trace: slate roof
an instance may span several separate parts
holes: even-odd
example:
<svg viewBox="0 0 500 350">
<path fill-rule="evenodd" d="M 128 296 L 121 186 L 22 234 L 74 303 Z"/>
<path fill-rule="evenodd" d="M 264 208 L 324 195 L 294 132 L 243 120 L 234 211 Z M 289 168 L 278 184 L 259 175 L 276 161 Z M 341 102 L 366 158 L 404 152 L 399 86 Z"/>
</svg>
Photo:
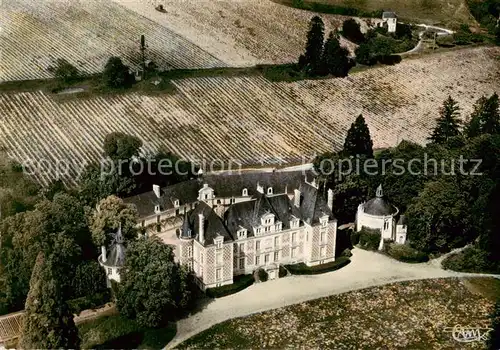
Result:
<svg viewBox="0 0 500 350">
<path fill-rule="evenodd" d="M 399 219 L 397 223 L 397 225 L 407 225 L 407 217 L 404 215 L 400 215 Z"/>
<path fill-rule="evenodd" d="M 191 231 L 191 237 L 196 238 L 199 242 L 199 229 L 200 219 L 199 214 L 203 214 L 204 218 L 204 246 L 208 246 L 214 244 L 214 238 L 220 236 L 224 236 L 224 242 L 232 241 L 234 237 L 232 237 L 219 216 L 215 213 L 213 209 L 204 202 L 200 202 L 192 211 L 187 214 L 187 219 L 183 224 L 181 232 L 181 237 L 186 234 L 183 230 L 190 229 Z"/>
<path fill-rule="evenodd" d="M 154 208 L 158 203 L 162 211 L 174 208 L 174 204 L 175 200 L 179 200 L 179 206 L 196 202 L 198 197 L 198 191 L 202 188 L 205 183 L 214 190 L 215 197 L 224 197 L 241 196 L 243 188 L 246 188 L 249 196 L 257 195 L 257 184 L 260 184 L 266 192 L 269 187 L 273 187 L 273 193 L 282 193 L 286 190 L 288 194 L 293 194 L 293 189 L 298 187 L 305 176 L 302 171 L 290 172 L 248 173 L 229 175 L 205 175 L 199 178 L 179 183 L 162 189 L 161 192 L 161 198 L 157 198 L 153 191 L 151 191 L 130 197 L 124 199 L 125 203 L 135 204 L 140 218 L 151 216 L 155 214 Z"/>
<path fill-rule="evenodd" d="M 397 18 L 396 14 L 394 12 L 390 11 L 384 11 L 382 15 L 383 20 L 384 19 L 389 18 Z"/>
<path fill-rule="evenodd" d="M 299 208 L 293 206 L 294 211 L 294 215 L 299 217 L 302 220 L 312 225 L 316 224 L 319 220 L 319 219 L 327 214 L 330 220 L 335 219 L 334 215 L 328 206 L 326 201 L 320 191 L 313 186 L 307 183 L 302 183 L 299 189 L 301 193 L 301 199 Z"/>
<path fill-rule="evenodd" d="M 225 214 L 225 222 L 228 229 L 234 236 L 241 227 L 247 229 L 247 237 L 251 237 L 254 235 L 252 227 L 259 226 L 261 217 L 267 213 L 275 214 L 275 220 L 283 223 L 282 229 L 286 229 L 290 228 L 290 217 L 292 214 L 292 206 L 290 200 L 287 195 L 283 194 L 279 195 L 268 196 L 261 194 L 257 194 L 249 201 L 238 203 L 231 205 Z"/>
<path fill-rule="evenodd" d="M 381 185 L 377 188 L 376 197 L 364 203 L 363 207 L 366 214 L 377 216 L 386 216 L 394 214 L 397 212 L 397 209 L 391 204 L 386 199 L 383 194 L 382 186 Z"/>
<path fill-rule="evenodd" d="M 125 261 L 125 257 L 126 251 L 125 247 L 123 243 L 123 238 L 121 232 L 121 226 L 115 235 L 114 234 L 114 239 L 111 247 L 106 254 L 106 260 L 101 262 L 104 266 L 113 267 L 120 267 L 124 265 Z"/>
</svg>

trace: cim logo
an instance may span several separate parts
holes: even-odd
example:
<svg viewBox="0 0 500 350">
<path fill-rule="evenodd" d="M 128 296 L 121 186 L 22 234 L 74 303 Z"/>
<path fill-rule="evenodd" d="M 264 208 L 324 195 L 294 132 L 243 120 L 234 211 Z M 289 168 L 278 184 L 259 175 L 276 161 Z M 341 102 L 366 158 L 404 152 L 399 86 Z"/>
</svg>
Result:
<svg viewBox="0 0 500 350">
<path fill-rule="evenodd" d="M 447 332 L 451 332 L 454 340 L 458 342 L 466 343 L 478 341 L 478 342 L 483 341 L 483 342 L 488 340 L 489 334 L 493 329 L 492 328 L 473 326 L 467 326 L 465 327 L 460 325 L 456 325 L 453 327 L 446 327 L 445 330 Z"/>
</svg>

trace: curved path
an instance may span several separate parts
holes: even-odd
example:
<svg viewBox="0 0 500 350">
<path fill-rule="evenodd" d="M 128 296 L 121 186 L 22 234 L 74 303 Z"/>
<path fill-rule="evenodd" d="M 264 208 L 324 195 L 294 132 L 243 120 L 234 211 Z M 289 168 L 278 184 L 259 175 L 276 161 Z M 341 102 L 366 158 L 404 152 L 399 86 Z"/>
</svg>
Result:
<svg viewBox="0 0 500 350">
<path fill-rule="evenodd" d="M 323 297 L 390 283 L 403 281 L 449 277 L 464 277 L 479 276 L 500 278 L 500 275 L 462 273 L 443 270 L 439 265 L 432 262 L 416 264 L 409 264 L 400 262 L 378 253 L 358 249 L 354 249 L 350 264 L 339 270 L 319 275 L 303 276 L 292 276 L 263 283 L 255 284 L 240 292 L 229 296 L 217 299 L 207 305 L 205 309 L 187 318 L 180 320 L 177 324 L 177 334 L 166 348 L 172 348 L 194 335 L 216 324 L 230 319 Z"/>
</svg>

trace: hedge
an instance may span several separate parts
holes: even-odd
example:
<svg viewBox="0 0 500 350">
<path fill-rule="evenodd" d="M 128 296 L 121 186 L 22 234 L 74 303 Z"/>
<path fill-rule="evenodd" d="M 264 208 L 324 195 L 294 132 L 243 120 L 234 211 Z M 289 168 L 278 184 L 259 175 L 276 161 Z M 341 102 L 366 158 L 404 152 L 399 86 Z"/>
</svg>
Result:
<svg viewBox="0 0 500 350">
<path fill-rule="evenodd" d="M 111 301 L 111 290 L 107 289 L 100 293 L 96 293 L 92 295 L 82 297 L 66 301 L 68 305 L 73 314 L 80 314 L 83 310 L 98 308 Z"/>
<path fill-rule="evenodd" d="M 264 282 L 268 280 L 268 274 L 263 268 L 259 269 L 257 274 L 260 282 Z"/>
<path fill-rule="evenodd" d="M 329 263 L 318 265 L 308 267 L 305 263 L 294 264 L 292 265 L 286 265 L 287 270 L 292 274 L 299 275 L 308 275 L 325 273 L 339 269 L 345 266 L 350 263 L 350 258 L 342 256 L 338 258 L 334 261 Z"/>
<path fill-rule="evenodd" d="M 401 244 L 396 244 L 392 243 L 388 245 L 387 254 L 395 259 L 404 262 L 411 263 L 415 263 L 428 262 L 429 258 L 428 254 L 424 253 L 407 245 Z"/>
<path fill-rule="evenodd" d="M 236 293 L 248 287 L 254 283 L 254 279 L 253 275 L 243 275 L 239 276 L 236 276 L 233 281 L 233 284 L 226 285 L 219 287 L 209 288 L 205 290 L 206 295 L 212 298 L 217 298 L 226 296 L 232 294 Z"/>
<path fill-rule="evenodd" d="M 373 229 L 369 229 L 365 227 L 363 227 L 360 232 L 359 245 L 361 248 L 369 250 L 378 250 L 379 245 L 380 243 L 381 235 L 380 230 Z"/>
</svg>

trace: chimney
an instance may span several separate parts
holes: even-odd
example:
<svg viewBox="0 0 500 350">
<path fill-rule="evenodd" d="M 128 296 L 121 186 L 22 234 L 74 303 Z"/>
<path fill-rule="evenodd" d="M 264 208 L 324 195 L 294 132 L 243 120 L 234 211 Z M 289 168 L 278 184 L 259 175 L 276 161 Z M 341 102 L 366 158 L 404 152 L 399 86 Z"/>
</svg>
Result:
<svg viewBox="0 0 500 350">
<path fill-rule="evenodd" d="M 157 198 L 161 198 L 161 194 L 160 187 L 159 185 L 155 185 L 154 183 L 153 187 L 153 191 L 155 194 Z"/>
<path fill-rule="evenodd" d="M 103 244 L 101 247 L 101 251 L 102 261 L 105 262 L 106 262 L 107 259 L 106 248 Z"/>
<path fill-rule="evenodd" d="M 204 244 L 204 221 L 205 221 L 203 213 L 200 213 L 199 216 L 199 239 L 200 243 Z"/>
<path fill-rule="evenodd" d="M 327 204 L 330 210 L 333 210 L 333 190 L 331 189 L 329 189 L 327 193 L 328 193 L 327 202 Z"/>
<path fill-rule="evenodd" d="M 300 200 L 301 192 L 297 189 L 295 189 L 294 192 L 294 203 L 295 207 L 299 208 L 300 206 Z"/>
</svg>

